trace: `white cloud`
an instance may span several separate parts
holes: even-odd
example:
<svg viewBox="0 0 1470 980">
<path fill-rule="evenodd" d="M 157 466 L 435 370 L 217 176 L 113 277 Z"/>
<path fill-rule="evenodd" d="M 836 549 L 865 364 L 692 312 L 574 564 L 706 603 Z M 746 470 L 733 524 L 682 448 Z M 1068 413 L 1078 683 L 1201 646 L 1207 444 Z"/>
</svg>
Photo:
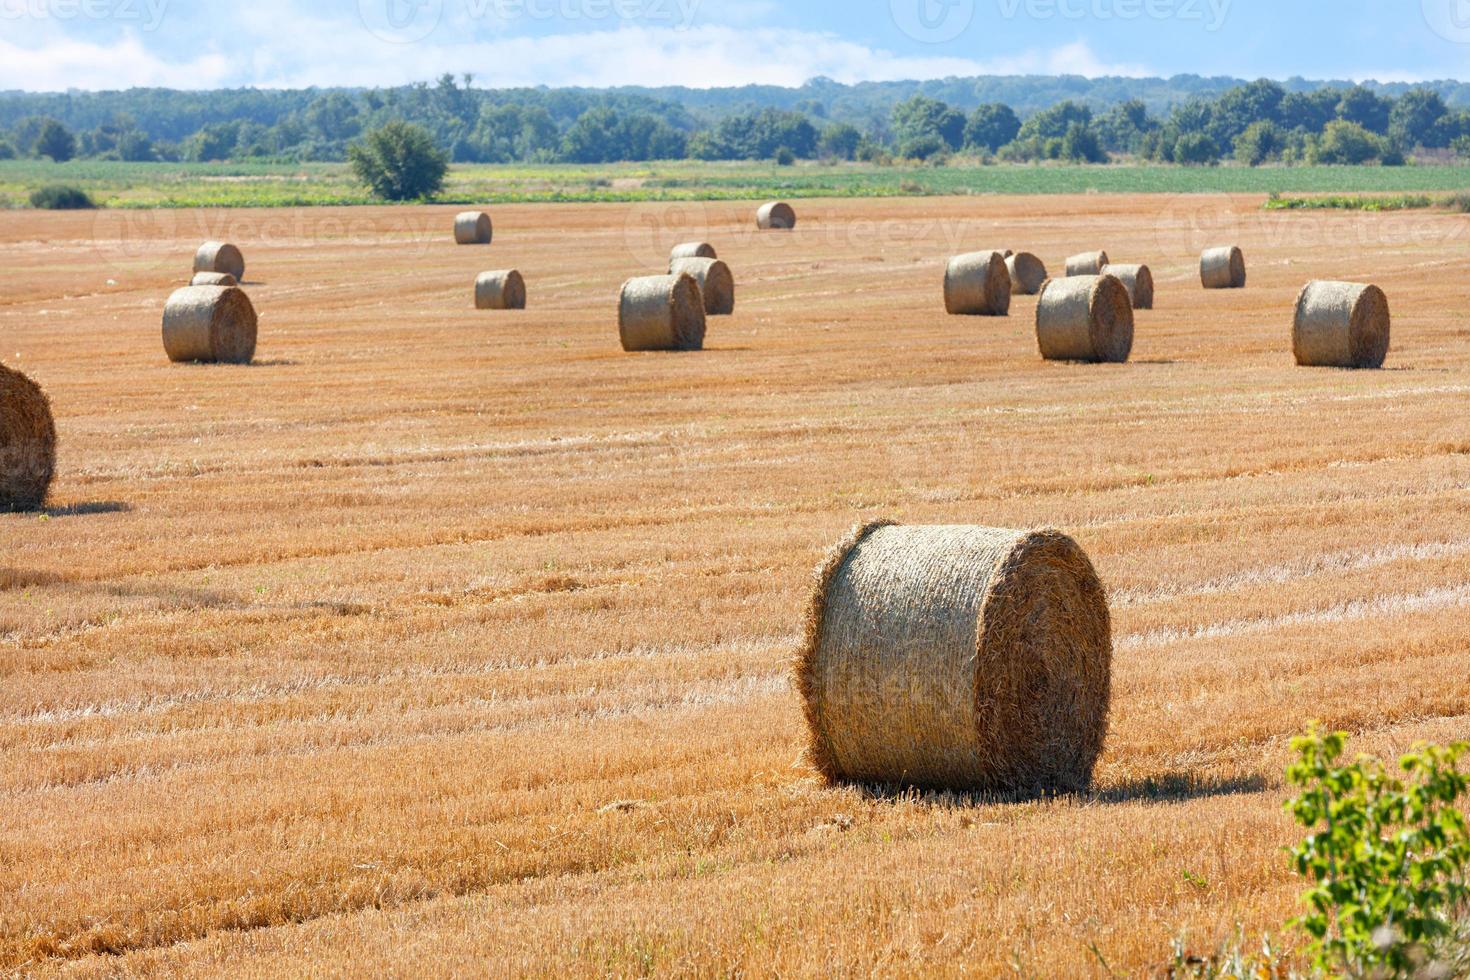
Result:
<svg viewBox="0 0 1470 980">
<path fill-rule="evenodd" d="M 33 48 L 24 48 L 0 38 L 0 89 L 22 89 L 36 91 L 60 91 L 68 89 L 116 89 L 137 86 L 150 86 L 191 89 L 221 87 L 236 75 L 238 64 L 220 53 L 205 53 L 185 62 L 167 62 L 148 52 L 136 37 L 128 36 L 110 44 L 58 39 Z"/>
</svg>

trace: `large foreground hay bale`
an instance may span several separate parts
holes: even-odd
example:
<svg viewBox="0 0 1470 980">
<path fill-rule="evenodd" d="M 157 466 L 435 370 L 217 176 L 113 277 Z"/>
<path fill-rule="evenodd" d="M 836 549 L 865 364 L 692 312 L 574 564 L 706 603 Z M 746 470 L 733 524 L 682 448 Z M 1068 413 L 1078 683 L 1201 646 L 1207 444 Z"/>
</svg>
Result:
<svg viewBox="0 0 1470 980">
<path fill-rule="evenodd" d="M 687 242 L 675 245 L 671 250 L 670 255 L 671 261 L 683 258 L 704 258 L 713 259 L 718 258 L 716 251 L 712 245 L 706 242 Z"/>
<path fill-rule="evenodd" d="M 733 313 L 735 302 L 735 286 L 732 274 L 726 262 L 711 258 L 680 258 L 671 260 L 669 271 L 673 275 L 684 274 L 693 277 L 700 288 L 706 315 L 727 315 Z"/>
<path fill-rule="evenodd" d="M 943 291 L 946 312 L 952 315 L 1006 316 L 1009 312 L 1012 284 L 1003 253 L 997 250 L 961 254 L 950 259 L 945 272 Z"/>
<path fill-rule="evenodd" d="M 1067 258 L 1065 264 L 1065 273 L 1066 277 L 1100 275 L 1102 268 L 1110 262 L 1105 250 L 1081 253 Z"/>
<path fill-rule="evenodd" d="M 1114 276 L 1082 276 L 1048 280 L 1042 287 L 1036 310 L 1036 331 L 1040 351 L 1044 359 L 1122 362 L 1128 359 L 1132 347 L 1134 323 L 1131 299 L 1124 284 Z"/>
<path fill-rule="evenodd" d="M 619 330 L 622 347 L 626 351 L 677 350 L 697 350 L 702 348 L 706 327 L 703 299 L 698 284 L 693 277 L 685 274 L 629 279 L 622 287 L 619 306 Z"/>
<path fill-rule="evenodd" d="M 1149 266 L 1138 264 L 1107 264 L 1103 269 L 1102 274 L 1112 276 L 1120 280 L 1128 291 L 1134 309 L 1152 309 L 1154 304 L 1154 284 Z"/>
<path fill-rule="evenodd" d="M 475 284 L 475 300 L 476 310 L 520 310 L 526 307 L 526 288 L 522 274 L 517 269 L 482 272 L 477 278 Z"/>
<path fill-rule="evenodd" d="M 1246 284 L 1246 269 L 1243 253 L 1240 248 L 1233 246 L 1224 246 L 1205 250 L 1202 254 L 1200 266 L 1201 279 L 1204 288 L 1210 289 L 1243 288 Z"/>
<path fill-rule="evenodd" d="M 238 281 L 243 281 L 245 264 L 241 251 L 233 244 L 210 241 L 202 244 L 196 252 L 193 272 L 209 272 L 230 274 Z"/>
<path fill-rule="evenodd" d="M 196 361 L 247 364 L 253 358 L 257 337 L 257 315 L 244 291 L 236 287 L 190 286 L 175 291 L 169 298 L 164 309 L 162 334 L 165 351 L 171 361 Z"/>
<path fill-rule="evenodd" d="M 757 225 L 760 230 L 787 230 L 795 228 L 796 216 L 792 206 L 783 202 L 772 202 L 759 207 L 757 214 Z"/>
<path fill-rule="evenodd" d="M 1384 363 L 1390 346 L 1390 312 L 1385 293 L 1375 285 L 1330 281 L 1311 281 L 1304 287 L 1296 302 L 1293 335 L 1293 350 L 1298 365 L 1366 368 L 1379 368 Z"/>
<path fill-rule="evenodd" d="M 24 374 L 0 364 L 0 511 L 34 510 L 43 506 L 54 474 L 56 434 L 49 401 L 42 389 Z"/>
<path fill-rule="evenodd" d="M 194 286 L 235 286 L 239 284 L 236 277 L 227 273 L 205 272 L 199 272 L 194 275 L 190 284 Z"/>
<path fill-rule="evenodd" d="M 1106 594 L 1088 558 L 1072 539 L 1056 531 L 1022 531 L 963 526 L 917 527 L 880 522 L 857 528 L 821 566 L 795 671 L 809 727 L 809 758 L 828 779 L 973 791 L 1036 793 L 1086 790 L 1105 739 L 1110 695 L 1111 629 Z"/>
<path fill-rule="evenodd" d="M 493 234 L 492 223 L 488 214 L 476 211 L 458 213 L 455 219 L 454 234 L 456 243 L 460 245 L 491 245 Z"/>
<path fill-rule="evenodd" d="M 1022 252 L 1008 255 L 1006 259 L 1007 270 L 1011 278 L 1012 292 L 1017 295 L 1035 295 L 1048 277 L 1046 267 L 1038 257 L 1031 253 Z"/>
</svg>

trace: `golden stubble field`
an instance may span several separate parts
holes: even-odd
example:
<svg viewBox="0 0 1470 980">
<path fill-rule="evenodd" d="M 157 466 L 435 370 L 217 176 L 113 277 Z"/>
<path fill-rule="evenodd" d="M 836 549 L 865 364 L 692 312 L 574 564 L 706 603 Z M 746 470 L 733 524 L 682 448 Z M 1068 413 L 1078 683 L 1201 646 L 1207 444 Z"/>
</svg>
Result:
<svg viewBox="0 0 1470 980">
<path fill-rule="evenodd" d="M 1354 747 L 1383 753 L 1470 730 L 1470 417 L 1470 219 L 1453 215 L 1265 214 L 1259 198 L 1084 197 L 803 202 L 795 233 L 756 235 L 749 204 L 496 207 L 494 246 L 455 248 L 447 208 L 140 214 L 0 214 L 0 356 L 48 388 L 63 442 L 51 513 L 0 518 L 0 972 L 110 974 L 736 973 L 960 973 L 1056 976 L 1159 969 L 1176 935 L 1206 951 L 1241 925 L 1252 944 L 1298 908 L 1283 849 L 1297 834 L 1281 809 L 1287 742 L 1313 716 L 1356 733 Z M 798 762 L 801 710 L 786 677 L 815 563 L 849 525 L 879 515 L 914 522 L 1058 526 L 1079 539 L 1111 591 L 1115 630 L 1113 727 L 1092 796 L 1009 805 L 823 788 Z M 1017 298 L 1009 319 L 946 318 L 939 290 L 946 255 L 992 245 L 1037 251 L 1053 269 L 1085 247 L 1153 265 L 1159 306 L 1140 318 L 1130 365 L 1043 364 L 1034 348 L 1031 298 Z M 710 237 L 739 278 L 737 315 L 713 320 L 704 353 L 624 355 L 616 344 L 616 290 L 685 237 Z M 262 332 L 254 367 L 173 366 L 158 339 L 161 309 L 200 240 L 219 234 L 243 246 Z M 1394 348 L 1382 372 L 1296 369 L 1289 354 L 1292 300 L 1313 277 L 1375 280 L 1394 305 Z M 531 308 L 523 314 L 472 311 L 474 274 L 514 265 L 527 275 Z M 1249 289 L 1202 292 L 1196 254 L 1215 237 L 1247 249 Z"/>
</svg>

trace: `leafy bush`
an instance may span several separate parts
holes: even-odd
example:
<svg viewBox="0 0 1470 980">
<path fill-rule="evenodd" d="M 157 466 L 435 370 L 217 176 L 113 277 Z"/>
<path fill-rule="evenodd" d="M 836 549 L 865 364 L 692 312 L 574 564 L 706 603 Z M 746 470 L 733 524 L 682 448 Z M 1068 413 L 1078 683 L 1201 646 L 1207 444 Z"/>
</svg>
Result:
<svg viewBox="0 0 1470 980">
<path fill-rule="evenodd" d="M 396 201 L 426 198 L 441 189 L 448 169 L 448 156 L 435 145 L 428 132 L 422 127 L 394 120 L 367 134 L 362 141 L 349 145 L 348 154 L 354 173 L 379 197 Z"/>
<path fill-rule="evenodd" d="M 1356 124 L 1337 119 L 1326 126 L 1313 154 L 1314 162 L 1325 164 L 1361 164 L 1382 156 L 1387 152 L 1388 147 L 1384 140 Z"/>
<path fill-rule="evenodd" d="M 55 210 L 82 210 L 95 208 L 96 204 L 86 192 L 76 187 L 65 185 L 50 185 L 34 191 L 29 198 L 31 206 L 36 209 Z"/>
<path fill-rule="evenodd" d="M 774 156 L 775 163 L 779 166 L 793 166 L 796 160 L 795 155 L 791 149 L 785 146 L 778 148 Z"/>
<path fill-rule="evenodd" d="M 1213 165 L 1219 161 L 1219 149 L 1214 140 L 1204 133 L 1196 132 L 1188 132 L 1181 136 L 1176 143 L 1172 154 L 1174 162 L 1186 165 Z"/>
</svg>

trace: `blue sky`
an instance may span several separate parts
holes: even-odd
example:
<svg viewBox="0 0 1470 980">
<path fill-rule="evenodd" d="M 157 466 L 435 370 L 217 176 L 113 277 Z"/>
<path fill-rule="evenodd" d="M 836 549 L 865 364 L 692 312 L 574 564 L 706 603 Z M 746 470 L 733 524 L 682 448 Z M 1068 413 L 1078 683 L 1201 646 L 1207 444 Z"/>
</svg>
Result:
<svg viewBox="0 0 1470 980">
<path fill-rule="evenodd" d="M 987 74 L 1169 75 L 1186 72 L 1211 75 L 1408 80 L 1470 76 L 1470 0 L 847 0 L 301 0 L 241 0 L 228 4 L 195 0 L 0 0 L 0 89 L 59 90 L 67 88 L 384 85 L 431 79 L 445 71 L 475 73 L 478 85 L 558 85 L 681 84 L 700 87 L 757 83 L 796 85 L 816 74 L 849 81 Z"/>
</svg>

